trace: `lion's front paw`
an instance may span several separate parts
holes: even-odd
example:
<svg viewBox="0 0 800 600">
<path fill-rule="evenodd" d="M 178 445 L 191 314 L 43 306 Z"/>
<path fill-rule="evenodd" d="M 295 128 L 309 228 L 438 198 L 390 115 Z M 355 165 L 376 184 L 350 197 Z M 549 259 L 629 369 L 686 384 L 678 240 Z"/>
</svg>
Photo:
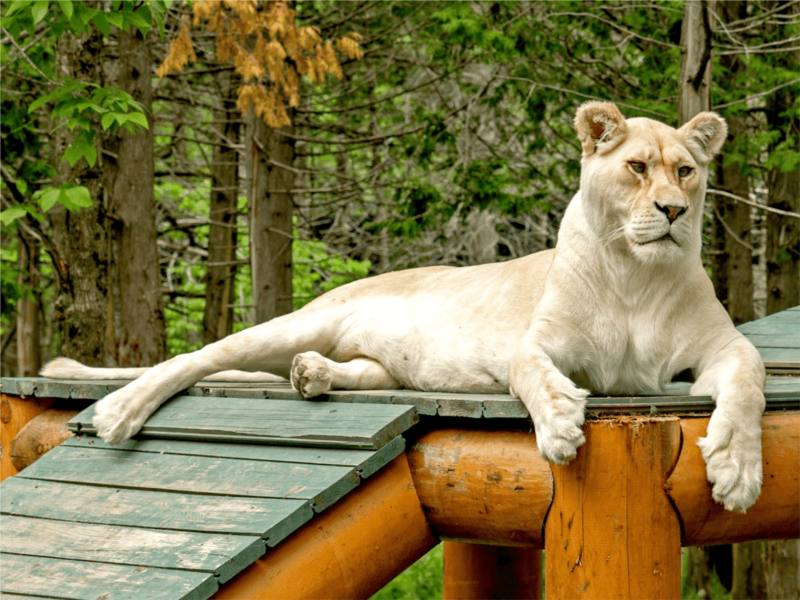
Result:
<svg viewBox="0 0 800 600">
<path fill-rule="evenodd" d="M 298 391 L 306 398 L 318 396 L 327 392 L 332 389 L 332 376 L 326 359 L 318 353 L 312 351 L 295 355 L 291 370 L 291 382 L 294 389 Z"/>
<path fill-rule="evenodd" d="M 127 406 L 129 402 L 124 388 L 107 396 L 95 404 L 95 413 L 92 422 L 97 431 L 97 435 L 110 444 L 118 444 L 124 442 L 138 432 L 146 420 L 146 416 L 138 418 L 133 414 Z"/>
<path fill-rule="evenodd" d="M 754 504 L 760 494 L 762 483 L 761 431 L 760 425 L 751 430 L 745 425 L 718 413 L 718 408 L 711 418 L 706 437 L 697 441 L 707 466 L 707 477 L 712 486 L 712 497 L 728 510 L 742 512 Z"/>
<path fill-rule="evenodd" d="M 540 454 L 546 460 L 557 465 L 564 465 L 571 461 L 577 455 L 577 448 L 586 441 L 582 429 L 584 422 L 584 410 L 588 392 L 576 387 L 567 380 L 568 384 L 558 386 L 557 391 L 541 403 L 535 423 L 537 443 Z"/>
</svg>

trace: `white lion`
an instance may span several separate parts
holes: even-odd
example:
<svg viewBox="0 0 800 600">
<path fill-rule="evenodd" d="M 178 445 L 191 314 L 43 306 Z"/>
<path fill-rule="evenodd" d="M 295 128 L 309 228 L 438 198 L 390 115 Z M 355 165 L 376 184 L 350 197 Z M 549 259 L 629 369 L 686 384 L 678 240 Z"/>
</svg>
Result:
<svg viewBox="0 0 800 600">
<path fill-rule="evenodd" d="M 42 369 L 47 377 L 104 379 L 142 376 L 97 403 L 94 424 L 103 440 L 118 444 L 133 435 L 165 400 L 202 379 L 231 368 L 248 374 L 224 373 L 223 378 L 265 381 L 269 373 L 286 377 L 307 398 L 334 389 L 399 389 L 476 393 L 509 393 L 521 399 L 532 416 L 540 455 L 557 465 L 569 462 L 583 442 L 584 409 L 588 393 L 633 394 L 661 387 L 682 370 L 691 369 L 696 379 L 691 394 L 712 396 L 717 402 L 705 437 L 699 441 L 715 499 L 730 510 L 745 510 L 757 500 L 762 482 L 760 419 L 764 409 L 765 368 L 758 352 L 735 328 L 715 295 L 700 258 L 703 207 L 709 163 L 726 139 L 726 123 L 714 113 L 701 113 L 679 130 L 646 118 L 625 119 L 612 103 L 590 102 L 580 107 L 574 123 L 583 148 L 581 183 L 563 218 L 556 248 L 508 262 L 461 268 L 433 267 L 390 273 L 346 285 L 316 299 L 301 310 L 235 334 L 195 352 L 177 356 L 150 369 L 94 369 L 61 357 Z"/>
</svg>

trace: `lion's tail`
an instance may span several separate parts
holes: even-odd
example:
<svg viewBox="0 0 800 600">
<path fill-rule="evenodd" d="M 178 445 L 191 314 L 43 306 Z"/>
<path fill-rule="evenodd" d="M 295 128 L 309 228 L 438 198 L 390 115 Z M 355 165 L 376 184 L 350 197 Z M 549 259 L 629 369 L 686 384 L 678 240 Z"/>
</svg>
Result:
<svg viewBox="0 0 800 600">
<path fill-rule="evenodd" d="M 148 371 L 151 367 L 129 368 L 107 368 L 89 367 L 69 358 L 59 357 L 48 363 L 41 369 L 40 375 L 48 378 L 76 380 L 132 380 L 138 378 Z M 286 382 L 284 378 L 264 372 L 248 372 L 232 370 L 218 372 L 203 379 L 203 381 L 218 381 L 238 383 L 277 383 Z"/>
</svg>

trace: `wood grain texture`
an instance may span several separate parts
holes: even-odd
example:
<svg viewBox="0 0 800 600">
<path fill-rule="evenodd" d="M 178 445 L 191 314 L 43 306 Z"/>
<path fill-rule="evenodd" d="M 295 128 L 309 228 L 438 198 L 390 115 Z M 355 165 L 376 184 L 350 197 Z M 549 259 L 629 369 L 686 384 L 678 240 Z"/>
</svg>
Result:
<svg viewBox="0 0 800 600">
<path fill-rule="evenodd" d="M 444 542 L 443 600 L 504 599 L 537 600 L 542 599 L 542 550 L 531 548 Z"/>
<path fill-rule="evenodd" d="M 67 426 L 69 420 L 76 415 L 78 411 L 55 408 L 51 407 L 36 416 L 22 428 L 12 441 L 9 450 L 9 455 L 15 469 L 21 471 L 58 445 L 73 435 L 69 430 Z"/>
<path fill-rule="evenodd" d="M 664 483 L 680 452 L 680 428 L 678 418 L 654 419 L 637 418 L 591 422 L 584 427 L 587 442 L 578 450 L 578 456 L 568 466 L 553 466 L 555 493 L 545 530 L 546 552 L 546 598 L 595 598 L 602 599 L 679 598 L 681 593 L 681 531 L 680 522 L 664 490 Z"/>
<path fill-rule="evenodd" d="M 195 532 L 252 535 L 264 538 L 269 546 L 275 545 L 313 517 L 313 511 L 309 502 L 302 500 L 228 497 L 90 486 L 15 477 L 3 483 L 0 498 L 0 510 L 2 514 L 53 519 L 58 521 L 79 522 Z"/>
<path fill-rule="evenodd" d="M 0 482 L 18 473 L 12 462 L 10 448 L 14 437 L 34 418 L 49 407 L 54 401 L 49 398 L 28 398 L 2 393 L 0 397 L 0 448 L 2 452 L 0 459 Z"/>
<path fill-rule="evenodd" d="M 539 456 L 534 434 L 522 432 L 445 429 L 431 432 L 421 437 L 407 455 L 418 494 L 430 523 L 442 538 L 448 540 L 543 547 L 542 528 L 552 498 L 553 486 L 549 464 Z"/>
<path fill-rule="evenodd" d="M 143 598 L 150 600 L 205 600 L 219 588 L 214 574 L 200 572 L 180 571 L 124 565 L 118 565 L 64 560 L 9 554 L 1 554 L 0 560 L 3 576 L 0 582 L 0 589 L 3 593 L 63 598 L 79 600 L 129 600 Z"/>
<path fill-rule="evenodd" d="M 316 511 L 324 510 L 357 486 L 359 476 L 349 467 L 279 463 L 181 455 L 157 454 L 60 446 L 52 451 L 46 461 L 39 461 L 18 475 L 26 478 L 136 489 L 264 498 L 291 498 L 311 501 Z"/>
<path fill-rule="evenodd" d="M 142 435 L 184 439 L 251 442 L 282 444 L 380 449 L 419 420 L 413 408 L 395 405 L 339 404 L 305 401 L 272 401 L 264 399 L 232 398 L 223 399 L 202 397 L 181 396 L 168 401 L 149 418 L 142 430 Z M 91 422 L 95 410 L 90 407 L 75 417 L 70 423 L 71 430 L 77 432 L 94 433 L 95 429 Z"/>
<path fill-rule="evenodd" d="M 0 552 L 69 560 L 100 561 L 106 564 L 122 564 L 214 573 L 222 584 L 265 553 L 265 545 L 261 537 L 210 534 L 67 522 L 3 515 L 0 519 L 3 534 L 0 540 Z"/>
<path fill-rule="evenodd" d="M 93 436 L 79 436 L 66 441 L 65 446 L 71 446 L 112 450 L 122 450 L 163 454 L 180 454 L 200 456 L 279 462 L 344 466 L 353 467 L 360 476 L 366 478 L 387 464 L 404 450 L 405 444 L 402 437 L 398 437 L 378 451 L 370 450 L 281 446 L 272 446 L 256 444 L 224 444 L 178 440 L 166 440 L 132 439 L 117 445 L 110 445 Z"/>
<path fill-rule="evenodd" d="M 800 419 L 800 412 L 789 412 L 782 414 L 765 414 L 762 421 L 763 484 L 761 494 L 756 503 L 743 514 L 727 511 L 713 500 L 706 474 L 705 464 L 697 444 L 698 439 L 706 435 L 708 418 L 682 419 L 681 424 L 683 435 L 683 449 L 679 460 L 668 482 L 668 491 L 684 523 L 684 545 L 703 545 L 739 542 L 756 539 L 795 538 L 800 537 Z"/>
<path fill-rule="evenodd" d="M 335 506 L 318 516 L 279 546 L 261 558 L 220 590 L 214 598 L 235 600 L 288 599 L 315 599 L 368 598 L 433 547 L 438 541 L 432 534 L 419 503 L 405 456 L 400 456 Z"/>
</svg>

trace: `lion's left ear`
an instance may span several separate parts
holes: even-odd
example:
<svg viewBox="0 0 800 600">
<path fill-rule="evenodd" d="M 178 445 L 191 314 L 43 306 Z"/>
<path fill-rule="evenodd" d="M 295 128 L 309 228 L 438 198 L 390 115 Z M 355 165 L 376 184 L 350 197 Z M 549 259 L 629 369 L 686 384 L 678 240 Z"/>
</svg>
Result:
<svg viewBox="0 0 800 600">
<path fill-rule="evenodd" d="M 704 112 L 698 114 L 690 121 L 681 127 L 678 132 L 683 138 L 690 151 L 699 162 L 706 164 L 720 151 L 727 137 L 727 124 L 720 116 L 712 112 Z"/>
</svg>

